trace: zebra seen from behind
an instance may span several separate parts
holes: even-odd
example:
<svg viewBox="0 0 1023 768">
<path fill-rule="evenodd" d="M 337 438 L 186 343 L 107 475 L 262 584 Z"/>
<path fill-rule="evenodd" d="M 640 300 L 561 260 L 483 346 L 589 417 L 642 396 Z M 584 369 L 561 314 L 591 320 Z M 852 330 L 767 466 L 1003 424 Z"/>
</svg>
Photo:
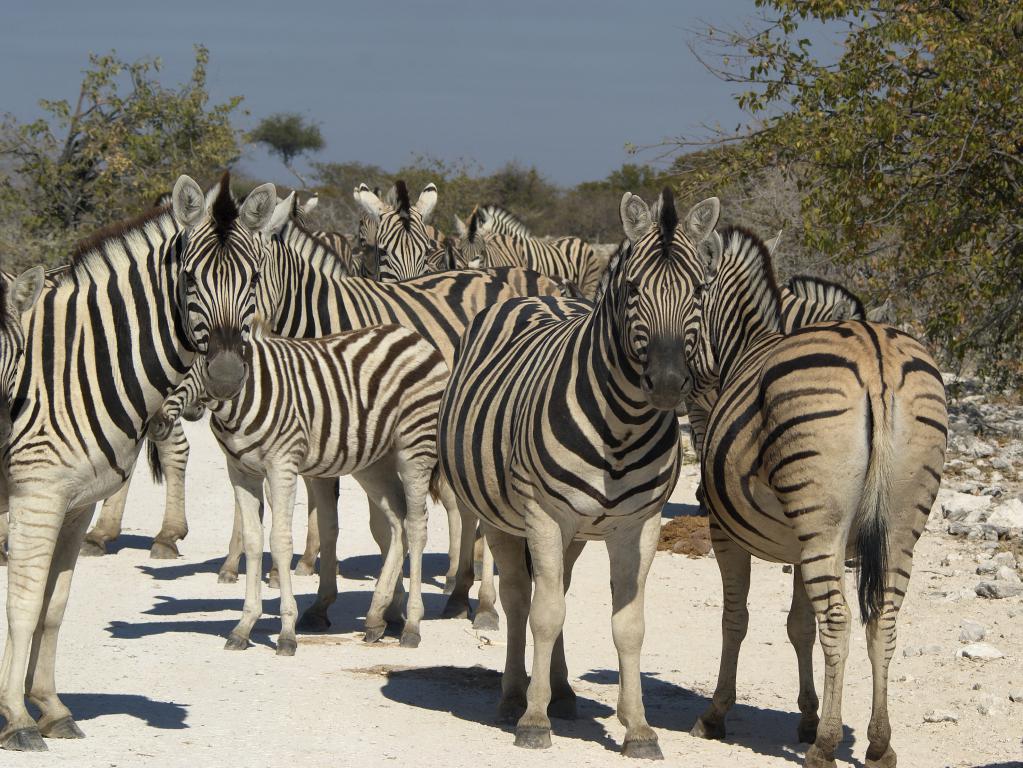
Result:
<svg viewBox="0 0 1023 768">
<path fill-rule="evenodd" d="M 257 235 L 273 210 L 276 194 L 272 184 L 255 188 L 240 206 L 232 199 L 226 174 L 208 202 L 200 187 L 186 175 L 177 180 L 171 205 L 102 231 L 80 246 L 68 271 L 27 315 L 26 352 L 11 410 L 13 425 L 6 453 L 10 520 L 7 605 L 7 639 L 0 674 L 0 714 L 7 723 L 0 732 L 0 744 L 9 749 L 45 750 L 44 737 L 77 738 L 83 735 L 56 691 L 55 666 L 58 635 L 80 546 L 95 503 L 111 494 L 127 480 L 138 454 L 147 424 L 172 388 L 182 380 L 198 352 L 206 356 L 205 374 L 211 391 L 226 397 L 239 389 L 245 374 L 243 351 L 255 306 L 254 289 L 260 260 L 226 256 L 224 243 Z M 25 691 L 41 714 L 36 722 L 25 707 Z"/>
<path fill-rule="evenodd" d="M 479 313 L 467 327 L 442 405 L 439 426 L 440 467 L 462 507 L 479 516 L 500 573 L 501 601 L 507 616 L 508 641 L 499 715 L 517 720 L 515 744 L 531 748 L 550 747 L 550 712 L 574 714 L 575 696 L 568 682 L 562 634 L 567 590 L 573 564 L 586 540 L 605 540 L 611 564 L 612 628 L 620 666 L 619 718 L 626 727 L 624 752 L 631 757 L 661 757 L 656 735 L 645 719 L 638 662 L 644 633 L 644 586 L 660 532 L 660 512 L 678 478 L 681 455 L 675 408 L 686 391 L 681 346 L 695 342 L 696 321 L 679 311 L 703 275 L 694 267 L 695 249 L 711 237 L 720 211 L 716 197 L 694 206 L 680 226 L 670 189 L 665 189 L 652 213 L 638 197 L 626 193 L 620 208 L 627 241 L 605 276 L 606 289 L 597 305 L 555 298 L 511 299 Z M 527 617 L 533 636 L 533 673 L 527 678 L 524 660 Z M 527 550 L 536 587 L 531 601 Z"/>
<path fill-rule="evenodd" d="M 811 768 L 831 768 L 842 733 L 841 698 L 852 615 L 845 593 L 844 562 L 850 556 L 858 561 L 857 588 L 861 619 L 865 624 L 874 688 L 866 766 L 896 766 L 887 707 L 887 671 L 894 650 L 897 615 L 908 586 L 914 545 L 922 532 L 940 483 L 946 445 L 947 419 L 943 381 L 931 357 L 916 340 L 894 328 L 864 321 L 820 322 L 784 334 L 782 303 L 767 247 L 747 231 L 733 227 L 723 233 L 723 248 L 701 260 L 703 288 L 696 301 L 682 308 L 688 318 L 699 318 L 700 343 L 685 350 L 691 376 L 717 378 L 720 394 L 709 421 L 703 455 L 702 478 L 711 515 L 711 538 L 724 585 L 723 644 L 718 684 L 710 706 L 692 729 L 695 736 L 723 738 L 725 715 L 734 702 L 737 655 L 747 627 L 751 555 L 795 565 L 793 603 L 787 627 L 799 661 L 800 739 L 812 742 L 804 763 Z M 823 708 L 820 718 L 812 671 L 815 618 L 826 662 Z"/>
</svg>

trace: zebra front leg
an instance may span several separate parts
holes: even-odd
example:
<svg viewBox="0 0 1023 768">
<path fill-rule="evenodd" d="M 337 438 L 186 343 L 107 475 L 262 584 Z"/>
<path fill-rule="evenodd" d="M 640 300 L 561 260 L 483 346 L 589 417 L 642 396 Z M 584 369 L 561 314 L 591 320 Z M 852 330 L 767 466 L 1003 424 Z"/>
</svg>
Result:
<svg viewBox="0 0 1023 768">
<path fill-rule="evenodd" d="M 297 475 L 293 468 L 280 466 L 274 468 L 268 476 L 272 500 L 270 543 L 271 554 L 278 571 L 280 594 L 281 631 L 279 635 L 276 652 L 278 656 L 294 656 L 297 649 L 296 625 L 297 607 L 291 581 L 291 562 L 293 551 L 292 525 Z"/>
<path fill-rule="evenodd" d="M 189 452 L 189 445 L 180 421 L 176 421 L 168 439 L 154 443 L 162 467 L 166 486 L 165 512 L 161 528 L 155 537 L 149 556 L 154 559 L 173 559 L 179 557 L 177 542 L 187 537 L 188 529 L 185 506 L 185 475 Z"/>
<path fill-rule="evenodd" d="M 619 655 L 620 681 L 617 716 L 626 729 L 622 752 L 626 757 L 650 759 L 663 759 L 657 736 L 646 720 L 641 687 L 640 658 L 645 631 L 644 601 L 646 579 L 655 554 L 660 531 L 660 514 L 650 517 L 640 525 L 618 532 L 607 540 L 611 574 L 613 639 Z"/>
<path fill-rule="evenodd" d="M 402 522 L 406 516 L 404 487 L 398 477 L 395 456 L 389 455 L 372 466 L 353 475 L 366 492 L 369 500 L 371 532 L 383 555 L 383 563 L 366 618 L 365 642 L 374 642 L 383 636 L 387 624 L 404 623 L 404 591 L 401 568 L 404 559 L 403 526 Z"/>
<path fill-rule="evenodd" d="M 337 494 L 339 482 L 335 479 L 308 478 L 306 482 L 310 497 L 310 503 L 315 506 L 319 536 L 319 587 L 316 601 L 303 614 L 297 626 L 304 631 L 325 632 L 330 626 L 328 612 L 331 605 L 336 601 L 338 592 L 337 583 L 338 568 L 336 551 L 338 536 Z"/>
<path fill-rule="evenodd" d="M 262 478 L 248 474 L 230 465 L 229 470 L 236 501 L 236 514 L 241 518 L 241 530 L 246 558 L 246 592 L 241 619 L 231 632 L 225 644 L 226 650 L 243 650 L 248 647 L 251 630 L 261 615 L 262 558 L 263 540 L 261 513 L 263 497 Z"/>
<path fill-rule="evenodd" d="M 120 536 L 122 529 L 122 521 L 131 479 L 130 473 L 128 478 L 123 485 L 103 502 L 100 513 L 95 525 L 86 534 L 81 545 L 81 555 L 86 556 L 102 556 L 107 554 L 107 543 L 114 540 Z"/>
<path fill-rule="evenodd" d="M 390 517 L 390 513 L 385 510 L 379 498 L 374 502 L 371 497 L 369 504 L 369 522 L 372 535 L 380 550 L 382 562 L 386 557 L 391 550 L 394 529 Z M 395 582 L 390 585 L 390 600 L 384 612 L 384 618 L 386 623 L 394 626 L 403 625 L 406 619 L 405 612 L 406 593 L 404 587 L 401 566 L 395 576 Z M 404 550 L 402 550 L 402 560 L 404 555 Z"/>
<path fill-rule="evenodd" d="M 460 516 L 460 541 L 456 552 L 452 556 L 456 559 L 455 582 L 442 614 L 443 619 L 455 619 L 470 618 L 471 612 L 469 594 L 474 582 L 473 553 L 477 523 L 476 516 L 459 504 L 445 481 L 441 487 L 442 497 L 446 507 L 449 502 L 455 504 Z"/>
<path fill-rule="evenodd" d="M 552 653 L 551 672 L 551 682 L 552 696 L 548 711 L 548 716 L 563 719 L 576 719 L 576 696 L 568 680 L 568 673 L 564 645 L 564 637 L 562 632 L 558 637 Z M 564 591 L 566 595 L 570 588 L 573 567 L 584 547 L 585 543 L 572 541 L 564 554 Z"/>
<path fill-rule="evenodd" d="M 507 624 L 506 660 L 502 680 L 502 692 L 497 714 L 500 722 L 517 722 L 525 710 L 528 679 L 525 667 L 526 630 L 531 600 L 531 581 L 526 567 L 525 540 L 500 530 L 486 523 L 481 523 L 500 573 L 500 597 Z"/>
<path fill-rule="evenodd" d="M 723 597 L 722 624 L 722 647 L 717 685 L 710 704 L 691 729 L 691 736 L 710 739 L 723 739 L 726 735 L 725 718 L 736 699 L 736 676 L 739 651 L 748 628 L 749 615 L 747 601 L 750 583 L 750 554 L 729 538 L 713 521 L 710 528 L 713 548 L 721 576 Z"/>
<path fill-rule="evenodd" d="M 527 502 L 525 513 L 527 542 L 531 558 L 535 588 L 529 612 L 529 621 L 533 639 L 533 656 L 532 673 L 527 691 L 527 708 L 515 727 L 515 746 L 534 749 L 551 747 L 551 725 L 547 712 L 551 699 L 551 665 L 553 649 L 563 628 L 565 613 L 564 576 L 564 553 L 574 534 L 574 530 L 565 530 L 533 502 Z"/>
<path fill-rule="evenodd" d="M 480 631 L 497 631 L 499 627 L 499 618 L 496 608 L 496 600 L 497 596 L 494 581 L 494 561 L 493 556 L 485 536 L 481 536 L 482 548 L 482 565 L 481 582 L 476 613 L 473 623 L 473 629 Z"/>
<path fill-rule="evenodd" d="M 308 503 L 307 534 L 305 548 L 303 553 L 295 567 L 294 573 L 299 576 L 310 575 L 316 572 L 315 567 L 317 554 L 320 548 L 317 517 L 316 502 L 311 487 L 314 480 L 310 478 L 305 478 Z"/>
<path fill-rule="evenodd" d="M 45 751 L 46 747 L 35 721 L 25 707 L 25 688 L 34 633 L 39 623 L 54 550 L 67 508 L 66 499 L 48 498 L 40 493 L 29 493 L 27 489 L 9 499 L 10 525 L 8 546 L 7 637 L 0 673 L 0 714 L 6 722 L 0 733 L 0 746 L 6 749 L 26 751 Z"/>
<path fill-rule="evenodd" d="M 241 556 L 243 552 L 244 542 L 242 532 L 242 522 L 240 508 L 235 503 L 233 522 L 228 552 L 218 572 L 218 583 L 237 583 Z"/>
<path fill-rule="evenodd" d="M 410 573 L 406 614 L 407 618 L 403 629 L 400 642 L 402 647 L 414 648 L 419 646 L 421 639 L 420 623 L 425 611 L 422 598 L 422 560 L 427 538 L 427 517 L 426 500 L 429 490 L 430 475 L 436 462 L 435 457 L 432 462 L 409 466 L 403 469 L 400 474 L 404 478 L 406 515 L 404 521 L 405 538 L 408 544 Z"/>
<path fill-rule="evenodd" d="M 47 581 L 41 620 L 34 634 L 31 654 L 26 677 L 26 685 L 29 700 L 41 711 L 37 723 L 40 733 L 46 738 L 83 738 L 84 734 L 76 724 L 70 711 L 58 697 L 55 680 L 55 667 L 58 635 L 65 611 L 74 570 L 85 533 L 92 516 L 94 504 L 69 511 L 57 539 Z"/>
<path fill-rule="evenodd" d="M 812 744 L 816 739 L 817 728 L 819 721 L 818 710 L 819 702 L 814 683 L 813 672 L 813 651 L 816 634 L 816 622 L 812 606 L 807 595 L 799 568 L 793 568 L 793 594 L 787 622 L 787 633 L 796 653 L 797 658 L 799 681 L 798 705 L 802 716 L 798 728 L 798 740 L 803 743 Z"/>
</svg>

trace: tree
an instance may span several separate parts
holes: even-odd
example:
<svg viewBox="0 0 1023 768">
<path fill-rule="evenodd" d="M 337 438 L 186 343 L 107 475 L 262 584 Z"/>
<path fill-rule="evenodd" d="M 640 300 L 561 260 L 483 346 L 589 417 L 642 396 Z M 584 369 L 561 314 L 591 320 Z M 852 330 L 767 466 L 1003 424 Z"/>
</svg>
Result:
<svg viewBox="0 0 1023 768">
<path fill-rule="evenodd" d="M 294 159 L 304 154 L 321 150 L 325 145 L 320 129 L 316 124 L 306 122 L 305 118 L 296 113 L 277 113 L 263 119 L 255 129 L 247 136 L 250 142 L 264 144 L 270 152 L 278 156 L 286 168 L 299 179 L 303 187 L 307 186 L 305 178 L 297 172 L 293 164 Z"/>
<path fill-rule="evenodd" d="M 762 26 L 742 34 L 710 30 L 695 47 L 698 55 L 720 77 L 745 88 L 736 99 L 751 117 L 736 134 L 718 136 L 716 162 L 690 165 L 680 158 L 683 191 L 693 194 L 739 182 L 751 184 L 771 169 L 795 185 L 801 198 L 801 237 L 809 250 L 856 267 L 865 286 L 878 299 L 894 297 L 904 319 L 918 324 L 954 363 L 975 360 L 983 371 L 1021 380 L 1023 350 L 1023 103 L 1017 91 L 1023 75 L 1023 6 L 1014 0 L 906 2 L 853 0 L 757 0 L 766 13 Z M 841 32 L 844 44 L 834 61 L 826 61 L 804 31 L 822 23 L 827 32 Z"/>
<path fill-rule="evenodd" d="M 76 102 L 44 100 L 39 102 L 48 116 L 24 125 L 8 113 L 0 126 L 0 154 L 7 162 L 0 184 L 0 212 L 4 225 L 0 238 L 11 241 L 0 245 L 5 251 L 34 260 L 51 260 L 65 255 L 70 245 L 84 233 L 138 212 L 170 189 L 181 172 L 212 176 L 239 156 L 238 137 L 229 119 L 242 100 L 239 96 L 211 106 L 206 86 L 207 49 L 198 45 L 191 80 L 176 89 L 165 88 L 155 79 L 161 67 L 159 59 L 145 59 L 126 64 L 113 54 L 91 56 Z"/>
</svg>

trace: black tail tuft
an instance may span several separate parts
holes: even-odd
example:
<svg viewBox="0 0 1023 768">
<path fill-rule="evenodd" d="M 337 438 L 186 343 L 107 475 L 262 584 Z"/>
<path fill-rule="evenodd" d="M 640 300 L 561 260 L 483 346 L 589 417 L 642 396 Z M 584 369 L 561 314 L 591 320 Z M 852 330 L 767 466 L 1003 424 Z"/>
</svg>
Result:
<svg viewBox="0 0 1023 768">
<path fill-rule="evenodd" d="M 164 473 L 157 445 L 151 440 L 147 440 L 147 456 L 153 482 L 159 485 L 164 482 Z"/>
<path fill-rule="evenodd" d="M 884 607 L 888 558 L 888 537 L 887 524 L 884 518 L 877 514 L 864 519 L 859 528 L 856 546 L 858 558 L 857 572 L 859 609 L 862 623 L 869 623 L 880 618 Z"/>
<path fill-rule="evenodd" d="M 440 503 L 440 490 L 441 476 L 439 462 L 434 465 L 429 482 L 429 494 L 434 503 Z"/>
</svg>

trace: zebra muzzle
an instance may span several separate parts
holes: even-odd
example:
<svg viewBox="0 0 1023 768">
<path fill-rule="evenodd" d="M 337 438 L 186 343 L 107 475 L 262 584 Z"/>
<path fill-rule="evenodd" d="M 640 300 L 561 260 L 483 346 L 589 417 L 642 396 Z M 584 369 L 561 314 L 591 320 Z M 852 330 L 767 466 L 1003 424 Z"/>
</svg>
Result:
<svg viewBox="0 0 1023 768">
<path fill-rule="evenodd" d="M 233 398 L 239 394 L 247 374 L 247 367 L 242 356 L 238 352 L 224 351 L 208 360 L 206 366 L 206 388 L 209 396 L 218 400 L 225 400 Z"/>
</svg>

